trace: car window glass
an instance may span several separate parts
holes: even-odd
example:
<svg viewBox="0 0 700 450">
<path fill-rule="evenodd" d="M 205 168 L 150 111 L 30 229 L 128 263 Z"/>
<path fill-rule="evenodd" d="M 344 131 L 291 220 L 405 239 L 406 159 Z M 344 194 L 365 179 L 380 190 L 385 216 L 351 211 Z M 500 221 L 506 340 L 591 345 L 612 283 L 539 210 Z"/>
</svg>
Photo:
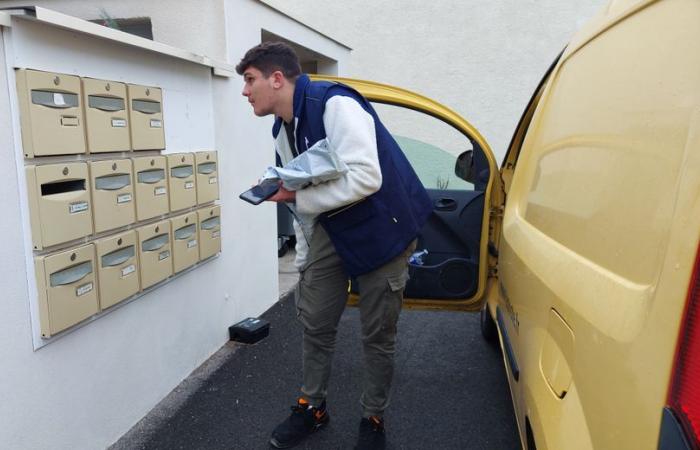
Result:
<svg viewBox="0 0 700 450">
<path fill-rule="evenodd" d="M 474 185 L 456 177 L 455 172 L 455 163 L 458 156 L 465 151 L 473 148 L 469 139 L 454 127 L 430 115 L 400 106 L 372 103 L 381 120 L 397 142 L 413 167 L 426 189 L 443 189 L 474 190 Z"/>
</svg>

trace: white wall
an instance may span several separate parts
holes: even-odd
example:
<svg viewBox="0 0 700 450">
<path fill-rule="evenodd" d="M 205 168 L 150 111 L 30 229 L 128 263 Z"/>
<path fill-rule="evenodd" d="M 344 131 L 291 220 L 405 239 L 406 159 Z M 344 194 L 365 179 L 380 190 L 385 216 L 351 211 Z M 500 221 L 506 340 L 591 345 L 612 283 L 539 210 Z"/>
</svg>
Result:
<svg viewBox="0 0 700 450">
<path fill-rule="evenodd" d="M 424 94 L 452 108 L 478 128 L 490 144 L 500 163 L 519 118 L 543 74 L 576 29 L 597 11 L 608 0 L 446 0 L 429 2 L 418 0 L 357 0 L 349 2 L 330 2 L 322 0 L 263 0 L 269 4 L 340 40 L 353 48 L 351 63 L 344 73 L 352 77 L 369 79 L 399 86 Z"/>
<path fill-rule="evenodd" d="M 238 193 L 250 186 L 274 159 L 270 130 L 271 120 L 255 118 L 241 93 L 241 79 L 212 78 L 207 67 L 40 24 L 15 20 L 11 29 L 1 29 L 6 47 L 0 44 L 0 146 L 0 173 L 7 186 L 0 201 L 5 218 L 0 224 L 5 239 L 1 261 L 4 299 L 0 305 L 0 448 L 96 449 L 113 443 L 177 385 L 185 377 L 227 341 L 227 326 L 245 317 L 260 314 L 278 300 L 275 208 L 271 205 L 252 207 L 237 199 Z M 22 160 L 17 109 L 11 105 L 14 92 L 13 67 L 28 67 L 163 87 L 167 153 L 215 148 L 218 152 L 222 213 L 222 254 L 216 259 L 103 316 L 64 335 L 34 352 L 32 342 L 38 331 L 31 326 L 34 276 L 29 263 L 32 253 L 26 211 L 28 207 L 21 174 Z M 344 63 L 349 51 L 253 0 L 226 1 L 226 15 L 219 18 L 228 26 L 229 57 L 236 61 L 248 47 L 259 43 L 262 27 Z"/>
<path fill-rule="evenodd" d="M 214 58 L 224 60 L 226 53 L 226 43 L 223 17 L 223 0 L 208 0 L 204 1 L 192 0 L 110 0 L 100 1 L 78 0 L 33 0 L 27 1 L 9 0 L 0 0 L 0 7 L 36 5 L 86 20 L 100 19 L 105 11 L 111 18 L 151 17 L 154 40 Z"/>
<path fill-rule="evenodd" d="M 2 209 L 13 212 L 3 222 L 8 242 L 2 260 L 10 277 L 3 277 L 2 288 L 9 301 L 0 302 L 0 359 L 3 368 L 0 378 L 0 441 L 9 448 L 101 448 L 114 441 L 138 420 L 188 374 L 226 341 L 226 328 L 238 317 L 234 303 L 225 301 L 223 295 L 245 279 L 261 280 L 261 295 L 270 305 L 276 298 L 269 274 L 273 261 L 251 274 L 232 276 L 226 272 L 226 257 L 215 259 L 128 304 L 57 339 L 37 351 L 32 350 L 32 338 L 39 330 L 30 326 L 30 309 L 36 310 L 35 282 L 31 262 L 32 254 L 27 215 L 27 201 L 21 169 L 23 164 L 17 120 L 18 110 L 10 106 L 9 96 L 14 94 L 13 67 L 26 67 L 113 80 L 161 86 L 164 93 L 166 141 L 170 152 L 215 148 L 211 78 L 209 68 L 27 21 L 15 21 L 12 28 L 3 30 L 5 57 L 2 67 L 3 86 L 0 107 L 0 120 L 3 124 L 1 165 L 6 179 L 14 182 L 13 189 L 0 198 Z M 235 259 L 231 246 L 232 237 L 223 226 L 224 254 Z"/>
<path fill-rule="evenodd" d="M 215 98 L 222 100 L 216 103 L 217 133 L 217 142 L 220 148 L 225 148 L 232 157 L 226 159 L 221 171 L 230 175 L 227 179 L 230 195 L 236 195 L 257 181 L 266 167 L 274 164 L 274 152 L 271 131 L 273 121 L 272 117 L 258 118 L 253 115 L 251 107 L 241 93 L 243 85 L 241 78 L 235 77 L 228 82 L 214 81 Z M 284 16 L 255 0 L 225 0 L 225 15 L 228 49 L 227 59 L 232 64 L 237 64 L 248 49 L 260 43 L 262 28 L 323 55 L 338 62 L 337 69 L 342 74 L 349 60 L 349 49 Z M 229 214 L 238 219 L 227 223 L 232 233 L 238 236 L 267 236 L 270 240 L 268 245 L 273 245 L 276 234 L 276 208 L 271 204 L 252 206 L 238 200 L 232 204 Z M 244 257 L 232 269 L 236 271 L 244 271 L 252 265 L 269 263 L 269 247 L 262 253 L 257 240 L 243 239 L 231 244 L 236 252 Z M 261 301 L 259 287 L 252 283 L 236 285 L 235 297 L 241 304 L 240 308 L 245 312 L 257 310 Z M 275 260 L 274 272 L 276 289 L 277 269 Z"/>
</svg>

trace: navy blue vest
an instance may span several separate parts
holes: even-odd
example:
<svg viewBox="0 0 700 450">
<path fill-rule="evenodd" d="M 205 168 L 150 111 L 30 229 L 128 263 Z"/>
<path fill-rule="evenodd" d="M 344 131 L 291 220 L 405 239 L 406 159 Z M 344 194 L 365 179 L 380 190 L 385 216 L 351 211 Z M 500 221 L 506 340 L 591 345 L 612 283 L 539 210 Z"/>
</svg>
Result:
<svg viewBox="0 0 700 450">
<path fill-rule="evenodd" d="M 432 203 L 425 189 L 397 143 L 381 122 L 370 103 L 355 90 L 343 84 L 321 81 L 312 81 L 305 75 L 301 75 L 296 81 L 293 104 L 294 114 L 297 120 L 296 145 L 298 151 L 302 152 L 318 141 L 326 137 L 323 119 L 326 101 L 336 95 L 348 96 L 356 100 L 374 119 L 380 168 L 382 175 L 382 184 L 379 191 L 358 202 L 319 215 L 319 222 L 326 230 L 349 275 L 356 276 L 375 270 L 402 253 L 418 233 L 432 212 Z M 277 137 L 282 127 L 282 118 L 277 118 L 273 127 L 273 137 Z"/>
</svg>

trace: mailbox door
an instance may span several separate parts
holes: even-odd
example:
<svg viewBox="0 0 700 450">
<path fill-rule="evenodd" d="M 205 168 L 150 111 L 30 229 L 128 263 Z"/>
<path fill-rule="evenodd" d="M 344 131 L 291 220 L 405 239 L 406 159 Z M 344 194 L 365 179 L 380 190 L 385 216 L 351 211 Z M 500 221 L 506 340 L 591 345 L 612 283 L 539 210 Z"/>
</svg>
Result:
<svg viewBox="0 0 700 450">
<path fill-rule="evenodd" d="M 40 294 L 40 317 L 42 336 L 49 337 L 84 320 L 98 312 L 98 297 L 96 281 L 96 268 L 93 244 L 89 244 L 84 246 L 55 254 L 36 258 L 38 290 Z"/>
<path fill-rule="evenodd" d="M 156 156 L 150 157 L 133 158 L 133 163 L 134 179 L 136 199 L 136 218 L 141 221 L 169 213 L 169 202 L 166 157 Z"/>
<path fill-rule="evenodd" d="M 162 92 L 160 88 L 135 85 L 129 84 L 127 87 L 129 103 L 129 113 L 131 121 L 131 141 L 133 150 L 161 150 L 165 148 L 162 105 Z"/>
<path fill-rule="evenodd" d="M 29 166 L 25 167 L 28 183 L 28 191 L 30 198 L 30 211 L 34 248 L 38 249 L 68 241 L 92 234 L 93 230 L 91 213 L 89 184 L 87 163 L 68 163 L 37 166 Z"/>
<path fill-rule="evenodd" d="M 211 151 L 209 152 L 198 152 L 195 154 L 196 172 L 196 184 L 197 204 L 203 204 L 215 201 L 219 198 L 218 167 L 217 152 Z"/>
<path fill-rule="evenodd" d="M 221 231 L 220 206 L 215 206 L 197 210 L 199 227 L 199 242 L 200 260 L 204 260 L 215 255 L 221 251 L 221 239 L 220 235 Z"/>
<path fill-rule="evenodd" d="M 127 151 L 131 150 L 128 113 L 127 108 L 127 98 L 126 85 L 122 83 L 95 79 L 83 78 L 82 82 L 88 153 L 94 153 L 120 151 Z"/>
<path fill-rule="evenodd" d="M 188 214 L 177 217 L 171 219 L 172 240 L 173 252 L 173 264 L 174 272 L 179 272 L 197 263 L 199 259 L 198 230 L 197 216 L 196 211 Z"/>
<path fill-rule="evenodd" d="M 86 149 L 82 106 L 80 78 L 76 76 L 22 69 L 18 69 L 16 73 L 23 147 L 26 157 L 60 155 L 85 153 Z"/>
<path fill-rule="evenodd" d="M 170 239 L 170 223 L 168 219 L 154 224 L 140 227 L 137 231 L 139 246 L 139 255 L 141 282 L 142 289 L 145 289 L 171 276 L 173 272 L 172 261 L 172 249 Z"/>
<path fill-rule="evenodd" d="M 96 241 L 96 256 L 100 289 L 99 301 L 101 309 L 106 309 L 124 300 L 140 291 L 138 255 L 136 238 L 136 234 L 134 230 Z"/>
<path fill-rule="evenodd" d="M 170 211 L 176 211 L 195 206 L 197 201 L 196 196 L 196 192 L 194 170 L 194 154 L 186 153 L 175 154 L 167 155 L 170 198 Z"/>
<path fill-rule="evenodd" d="M 90 162 L 90 174 L 93 204 L 94 227 L 96 233 L 98 233 L 130 224 L 135 221 L 134 198 L 132 179 L 132 168 L 131 161 L 127 159 L 114 160 Z"/>
</svg>

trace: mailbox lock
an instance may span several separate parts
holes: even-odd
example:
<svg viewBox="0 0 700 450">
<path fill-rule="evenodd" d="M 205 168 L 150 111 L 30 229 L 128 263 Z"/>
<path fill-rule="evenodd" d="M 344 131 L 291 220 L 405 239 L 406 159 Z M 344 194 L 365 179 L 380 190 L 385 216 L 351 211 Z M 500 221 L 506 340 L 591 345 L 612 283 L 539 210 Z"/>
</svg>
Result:
<svg viewBox="0 0 700 450">
<path fill-rule="evenodd" d="M 189 219 L 190 218 L 185 218 L 185 223 L 188 223 Z"/>
<path fill-rule="evenodd" d="M 117 242 L 117 244 L 121 246 L 123 241 L 122 242 L 122 238 L 119 238 Z"/>
<path fill-rule="evenodd" d="M 214 215 L 213 214 L 213 210 L 210 211 L 210 216 Z"/>
<path fill-rule="evenodd" d="M 113 163 L 112 168 L 112 170 L 116 170 L 117 168 L 117 164 L 115 163 Z"/>
<path fill-rule="evenodd" d="M 152 159 L 150 162 L 150 165 L 153 166 L 155 165 L 155 160 Z"/>
<path fill-rule="evenodd" d="M 185 162 L 185 158 L 184 155 L 181 159 L 181 162 Z"/>
<path fill-rule="evenodd" d="M 158 233 L 159 232 L 159 228 L 158 225 L 155 229 L 155 232 Z"/>
<path fill-rule="evenodd" d="M 53 81 L 56 86 L 58 86 L 60 83 L 60 77 L 56 76 Z"/>
<path fill-rule="evenodd" d="M 150 96 L 150 89 L 147 88 L 145 92 L 147 96 Z"/>
<path fill-rule="evenodd" d="M 206 156 L 207 161 L 208 160 L 210 159 L 210 155 L 208 153 Z"/>
<path fill-rule="evenodd" d="M 67 175 L 69 174 L 69 170 L 68 167 L 64 167 L 63 172 L 62 170 L 63 175 Z"/>
<path fill-rule="evenodd" d="M 109 83 L 107 83 L 105 87 L 106 92 L 107 91 L 110 91 L 111 87 Z"/>
<path fill-rule="evenodd" d="M 77 256 L 74 252 L 70 257 L 71 261 L 75 261 L 75 260 Z"/>
</svg>

